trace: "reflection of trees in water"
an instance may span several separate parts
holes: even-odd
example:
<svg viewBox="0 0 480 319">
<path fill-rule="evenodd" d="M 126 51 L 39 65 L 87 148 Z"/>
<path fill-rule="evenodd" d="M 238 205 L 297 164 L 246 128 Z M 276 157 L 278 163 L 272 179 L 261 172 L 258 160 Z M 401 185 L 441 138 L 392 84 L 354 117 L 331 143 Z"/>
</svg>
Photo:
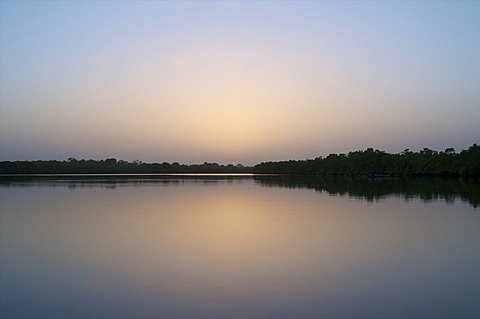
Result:
<svg viewBox="0 0 480 319">
<path fill-rule="evenodd" d="M 450 204 L 459 199 L 467 201 L 475 208 L 480 204 L 480 179 L 476 178 L 407 177 L 382 178 L 364 177 L 316 176 L 271 175 L 219 175 L 102 175 L 54 176 L 20 176 L 0 177 L 0 187 L 30 187 L 34 186 L 49 187 L 66 187 L 70 189 L 85 188 L 100 188 L 115 189 L 119 187 L 129 186 L 140 187 L 148 185 L 167 186 L 179 186 L 185 183 L 198 183 L 204 185 L 214 185 L 220 183 L 228 183 L 244 180 L 254 180 L 257 185 L 271 187 L 303 188 L 316 190 L 320 192 L 324 191 L 332 195 L 349 196 L 364 199 L 368 201 L 374 201 L 391 196 L 397 196 L 407 201 L 414 198 L 419 198 L 425 202 L 439 200 L 443 200 Z"/>
<path fill-rule="evenodd" d="M 155 184 L 156 185 L 171 186 L 180 185 L 183 183 L 200 183 L 204 185 L 210 185 L 225 182 L 229 182 L 248 179 L 252 179 L 251 174 L 242 175 L 238 174 L 224 175 L 220 174 L 204 175 L 200 174 L 194 175 L 149 175 L 142 174 L 138 175 L 63 175 L 36 175 L 0 176 L 0 186 L 5 187 L 30 187 L 34 186 L 49 187 L 66 187 L 70 189 L 85 188 L 98 188 L 115 189 L 118 187 L 128 186 L 138 187 Z"/>
<path fill-rule="evenodd" d="M 480 202 L 480 180 L 473 178 L 441 178 L 419 177 L 378 178 L 358 177 L 331 177 L 327 176 L 317 177 L 310 177 L 278 175 L 276 176 L 254 176 L 255 182 L 262 186 L 273 187 L 302 188 L 313 189 L 317 191 L 324 191 L 332 195 L 348 196 L 361 198 L 370 201 L 374 201 L 394 195 L 403 198 L 407 201 L 413 198 L 419 198 L 426 202 L 442 199 L 448 203 L 452 203 L 459 198 L 464 201 L 468 201 L 472 206 L 476 208 Z"/>
</svg>

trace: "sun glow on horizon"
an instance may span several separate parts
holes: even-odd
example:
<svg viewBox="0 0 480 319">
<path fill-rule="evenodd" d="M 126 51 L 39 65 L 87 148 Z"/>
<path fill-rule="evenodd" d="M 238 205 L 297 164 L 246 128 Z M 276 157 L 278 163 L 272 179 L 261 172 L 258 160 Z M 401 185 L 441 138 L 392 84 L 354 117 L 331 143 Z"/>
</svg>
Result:
<svg viewBox="0 0 480 319">
<path fill-rule="evenodd" d="M 191 3 L 157 2 L 37 2 L 1 2 L 1 79 L 0 160 L 67 158 L 99 158 L 114 157 L 129 160 L 141 159 L 148 162 L 174 161 L 188 163 L 210 162 L 254 164 L 268 160 L 301 159 L 373 146 L 391 152 L 426 147 L 443 149 L 450 147 L 461 149 L 477 142 L 480 135 L 478 124 L 480 97 L 478 93 L 480 66 L 477 58 L 480 52 L 477 14 L 480 10 L 478 3 L 428 3 L 402 4 L 295 2 L 276 3 L 210 2 Z"/>
</svg>

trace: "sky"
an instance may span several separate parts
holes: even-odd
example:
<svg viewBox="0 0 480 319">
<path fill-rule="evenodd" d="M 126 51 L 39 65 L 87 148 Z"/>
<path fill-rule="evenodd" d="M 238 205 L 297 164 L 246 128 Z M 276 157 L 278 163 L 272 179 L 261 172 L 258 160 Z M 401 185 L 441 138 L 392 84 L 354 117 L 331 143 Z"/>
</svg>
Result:
<svg viewBox="0 0 480 319">
<path fill-rule="evenodd" d="M 209 162 L 251 165 L 265 161 L 314 158 L 332 153 L 346 153 L 371 147 L 393 153 L 408 149 L 416 151 L 426 147 L 437 150 L 453 147 L 458 151 L 480 141 L 480 1 L 415 1 L 401 2 L 373 1 L 179 1 L 2 1 L 0 8 L 0 160 L 81 159 L 115 158 L 131 161 L 197 163 Z"/>
</svg>

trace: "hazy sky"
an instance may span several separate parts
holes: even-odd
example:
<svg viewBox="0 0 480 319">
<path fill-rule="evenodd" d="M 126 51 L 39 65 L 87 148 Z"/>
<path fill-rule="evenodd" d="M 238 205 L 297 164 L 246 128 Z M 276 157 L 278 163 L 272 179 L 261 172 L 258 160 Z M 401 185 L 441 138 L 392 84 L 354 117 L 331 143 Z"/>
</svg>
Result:
<svg viewBox="0 0 480 319">
<path fill-rule="evenodd" d="M 396 153 L 408 148 L 414 150 L 428 147 L 439 151 L 452 146 L 458 151 L 480 141 L 480 1 L 363 2 L 187 1 L 182 2 L 138 1 L 1 1 L 0 110 L 0 160 L 89 158 L 98 159 L 113 157 L 130 161 L 198 163 L 208 162 L 253 164 L 269 160 L 302 159 L 372 147 Z"/>
</svg>

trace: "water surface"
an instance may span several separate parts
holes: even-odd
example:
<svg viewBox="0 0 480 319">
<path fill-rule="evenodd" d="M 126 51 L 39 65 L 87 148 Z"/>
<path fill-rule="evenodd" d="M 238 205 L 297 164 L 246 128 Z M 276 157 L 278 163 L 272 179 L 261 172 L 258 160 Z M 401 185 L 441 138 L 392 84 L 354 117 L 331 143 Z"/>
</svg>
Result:
<svg viewBox="0 0 480 319">
<path fill-rule="evenodd" d="M 477 208 L 479 189 L 478 180 L 404 179 L 296 179 L 279 177 L 225 176 L 121 176 L 59 177 L 52 176 L 18 179 L 2 179 L 0 185 L 0 318 L 480 318 L 480 212 Z"/>
</svg>

